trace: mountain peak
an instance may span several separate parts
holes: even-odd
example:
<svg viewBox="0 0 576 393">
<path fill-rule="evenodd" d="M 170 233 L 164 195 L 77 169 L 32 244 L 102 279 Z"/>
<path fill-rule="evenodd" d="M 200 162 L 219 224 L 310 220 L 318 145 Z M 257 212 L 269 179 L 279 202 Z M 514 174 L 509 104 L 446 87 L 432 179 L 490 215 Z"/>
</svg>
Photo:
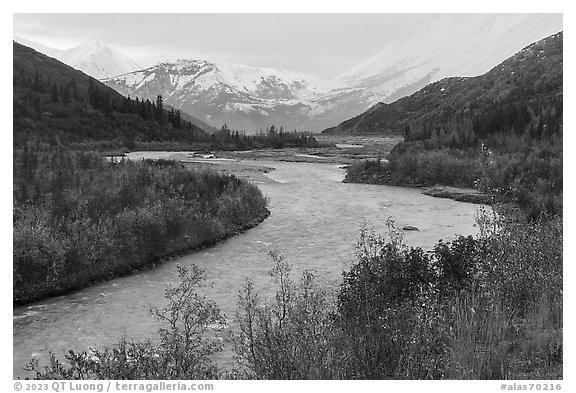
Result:
<svg viewBox="0 0 576 393">
<path fill-rule="evenodd" d="M 97 54 L 106 53 L 112 53 L 118 56 L 119 52 L 113 49 L 106 44 L 102 42 L 97 40 L 93 40 L 81 44 L 66 51 L 66 53 L 73 53 L 77 56 L 89 56 Z"/>
<path fill-rule="evenodd" d="M 93 40 L 84 43 L 78 46 L 79 47 L 85 48 L 87 49 L 91 49 L 95 51 L 106 49 L 110 48 L 104 43 L 98 40 Z"/>
<path fill-rule="evenodd" d="M 98 79 L 102 79 L 131 72 L 142 68 L 131 59 L 120 52 L 111 48 L 104 43 L 98 40 L 93 40 L 82 44 L 68 50 L 63 53 L 60 59 L 64 62 Z"/>
</svg>

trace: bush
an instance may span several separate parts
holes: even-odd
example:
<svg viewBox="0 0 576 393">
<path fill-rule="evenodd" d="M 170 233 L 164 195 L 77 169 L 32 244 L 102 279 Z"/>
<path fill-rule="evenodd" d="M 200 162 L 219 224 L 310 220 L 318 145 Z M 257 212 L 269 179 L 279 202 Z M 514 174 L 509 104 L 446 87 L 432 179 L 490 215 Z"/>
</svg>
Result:
<svg viewBox="0 0 576 393">
<path fill-rule="evenodd" d="M 515 149 L 488 149 L 483 143 L 480 148 L 470 147 L 460 149 L 450 148 L 432 148 L 420 141 L 404 142 L 396 146 L 388 157 L 389 162 L 382 164 L 377 161 L 369 160 L 356 162 L 348 167 L 345 181 L 350 182 L 404 186 L 431 186 L 439 184 L 447 186 L 474 188 L 518 205 L 531 220 L 537 220 L 541 214 L 549 216 L 561 215 L 563 209 L 562 198 L 563 189 L 562 170 L 562 146 L 561 139 L 533 141 L 533 144 L 517 144 Z M 503 134 L 504 143 L 511 142 Z"/>
<path fill-rule="evenodd" d="M 247 371 L 248 377 L 260 379 L 317 379 L 336 378 L 338 375 L 332 347 L 333 335 L 330 329 L 330 307 L 326 300 L 324 291 L 318 286 L 312 273 L 304 271 L 299 284 L 295 284 L 290 277 L 291 265 L 277 252 L 270 252 L 274 266 L 269 273 L 278 287 L 273 303 L 262 303 L 254 290 L 252 281 L 248 279 L 239 295 L 239 307 L 237 313 L 239 331 L 233 336 L 234 348 L 239 365 Z"/>
<path fill-rule="evenodd" d="M 32 144 L 14 152 L 14 302 L 20 304 L 86 286 L 92 282 L 154 265 L 171 254 L 211 244 L 257 223 L 267 216 L 266 200 L 257 187 L 235 177 L 210 171 L 192 171 L 174 162 L 106 162 L 95 154 L 50 149 L 44 150 Z"/>
<path fill-rule="evenodd" d="M 26 370 L 35 373 L 35 379 L 82 379 L 135 380 L 150 379 L 154 380 L 217 379 L 220 374 L 216 364 L 211 360 L 211 356 L 221 351 L 221 343 L 216 339 L 207 337 L 210 326 L 219 326 L 225 323 L 218 307 L 196 291 L 202 283 L 204 273 L 195 266 L 190 269 L 177 266 L 180 283 L 176 286 L 171 286 L 164 292 L 168 303 L 165 307 L 151 309 L 150 314 L 156 318 L 160 325 L 158 332 L 160 339 L 158 345 L 150 341 L 134 342 L 122 338 L 116 345 L 102 349 L 92 349 L 78 353 L 71 351 L 65 356 L 66 364 L 60 361 L 52 353 L 48 365 L 40 366 L 38 360 L 34 360 L 27 365 Z"/>
<path fill-rule="evenodd" d="M 357 246 L 356 260 L 344 277 L 334 305 L 329 301 L 312 273 L 304 271 L 298 283 L 292 280 L 290 264 L 276 251 L 270 253 L 273 265 L 269 273 L 276 286 L 275 297 L 269 300 L 261 299 L 255 291 L 253 283 L 249 278 L 240 292 L 237 314 L 238 330 L 231 333 L 238 369 L 222 372 L 209 358 L 220 349 L 219 344 L 209 340 L 207 325 L 222 323 L 218 308 L 195 291 L 202 276 L 196 268 L 179 270 L 181 285 L 166 290 L 168 305 L 152 312 L 163 325 L 159 331 L 160 343 L 123 341 L 102 351 L 70 352 L 66 357 L 71 366 L 65 366 L 52 357 L 50 364 L 42 369 L 33 361 L 29 367 L 40 378 L 168 379 L 173 378 L 336 379 L 553 379 L 562 377 L 563 338 L 562 295 L 562 227 L 560 218 L 519 223 L 502 214 L 479 214 L 479 238 L 460 237 L 451 242 L 439 242 L 429 255 L 403 244 L 402 232 L 389 219 L 387 234 L 380 236 L 363 226 Z"/>
<path fill-rule="evenodd" d="M 544 375 L 556 377 L 561 374 L 562 332 L 562 229 L 560 218 L 527 223 L 513 221 L 503 215 L 481 216 L 481 235 L 478 239 L 461 237 L 449 243 L 439 242 L 430 257 L 416 249 L 407 249 L 391 225 L 386 239 L 362 230 L 356 262 L 344 276 L 337 303 L 338 311 L 335 321 L 340 353 L 348 360 L 342 374 L 349 378 L 402 378 L 421 379 L 458 378 L 473 379 L 540 378 Z"/>
</svg>

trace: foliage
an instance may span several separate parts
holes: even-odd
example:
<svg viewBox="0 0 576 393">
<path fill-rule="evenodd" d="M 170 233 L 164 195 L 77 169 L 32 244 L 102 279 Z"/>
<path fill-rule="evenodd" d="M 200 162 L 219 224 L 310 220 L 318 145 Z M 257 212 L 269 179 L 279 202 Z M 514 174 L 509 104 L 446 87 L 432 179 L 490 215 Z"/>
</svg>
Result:
<svg viewBox="0 0 576 393">
<path fill-rule="evenodd" d="M 489 149 L 484 143 L 477 148 L 458 149 L 446 148 L 427 150 L 425 142 L 404 142 L 397 146 L 388 157 L 389 162 L 381 162 L 372 160 L 355 163 L 347 169 L 346 181 L 353 182 L 410 186 L 430 186 L 439 184 L 458 187 L 475 188 L 506 201 L 511 201 L 517 204 L 529 218 L 535 219 L 542 214 L 549 215 L 561 214 L 563 208 L 562 199 L 563 187 L 562 138 L 557 136 L 549 140 L 520 140 L 515 137 L 501 139 L 507 150 Z"/>
<path fill-rule="evenodd" d="M 176 287 L 171 286 L 165 290 L 165 298 L 169 301 L 167 306 L 160 308 L 153 308 L 150 313 L 160 322 L 161 326 L 159 330 L 162 365 L 164 376 L 170 379 L 188 379 L 201 376 L 204 378 L 217 376 L 216 366 L 210 359 L 211 355 L 221 351 L 221 343 L 217 340 L 209 340 L 205 338 L 209 327 L 215 325 L 222 326 L 226 323 L 217 305 L 213 302 L 207 300 L 205 296 L 197 293 L 196 289 L 203 281 L 203 272 L 194 265 L 189 269 L 178 265 L 178 275 L 181 283 Z"/>
<path fill-rule="evenodd" d="M 394 148 L 384 163 L 377 161 L 355 163 L 349 167 L 346 180 L 350 182 L 412 186 L 425 186 L 440 185 L 471 188 L 476 187 L 500 200 L 511 201 L 519 205 L 530 219 L 535 220 L 542 214 L 552 216 L 562 213 L 563 101 L 562 32 L 531 45 L 485 74 L 474 78 L 449 78 L 433 83 L 416 93 L 389 105 L 381 105 L 339 126 L 363 132 L 383 133 L 391 130 L 398 134 L 404 134 L 404 142 Z"/>
<path fill-rule="evenodd" d="M 304 271 L 299 282 L 292 281 L 290 264 L 276 251 L 271 252 L 272 268 L 269 273 L 276 286 L 275 296 L 267 301 L 256 293 L 253 283 L 249 278 L 240 292 L 237 314 L 238 329 L 231 334 L 238 369 L 222 372 L 204 357 L 218 350 L 219 345 L 204 340 L 207 324 L 221 322 L 217 307 L 195 293 L 201 273 L 194 267 L 190 272 L 180 269 L 181 285 L 167 290 L 168 306 L 152 312 L 165 324 L 159 331 L 161 344 L 122 342 L 111 348 L 66 356 L 71 367 L 64 366 L 55 359 L 41 371 L 36 361 L 29 367 L 41 378 L 159 378 L 163 379 L 187 375 L 249 379 L 553 379 L 562 377 L 563 338 L 562 299 L 562 231 L 560 219 L 518 223 L 501 214 L 483 213 L 477 219 L 482 232 L 477 238 L 461 237 L 452 242 L 439 242 L 429 254 L 406 246 L 392 221 L 388 220 L 388 232 L 382 237 L 363 226 L 357 246 L 356 260 L 345 274 L 334 305 L 311 272 Z"/>
<path fill-rule="evenodd" d="M 330 330 L 330 308 L 326 300 L 324 291 L 317 284 L 313 273 L 304 271 L 298 284 L 294 283 L 290 277 L 291 265 L 277 251 L 270 252 L 273 262 L 273 268 L 269 273 L 278 287 L 273 303 L 262 303 L 254 291 L 253 282 L 248 278 L 239 296 L 239 305 L 237 315 L 240 330 L 233 336 L 234 348 L 239 365 L 249 371 L 248 377 L 260 379 L 318 379 L 335 378 L 337 374 L 333 367 L 333 350 L 330 345 L 334 336 Z"/>
<path fill-rule="evenodd" d="M 91 349 L 79 353 L 72 351 L 65 355 L 66 363 L 61 362 L 51 353 L 49 365 L 41 366 L 36 358 L 27 365 L 26 370 L 35 373 L 35 379 L 57 379 L 61 380 L 76 379 L 139 380 L 202 379 L 217 379 L 219 375 L 217 367 L 209 357 L 221 351 L 221 342 L 207 336 L 210 325 L 223 323 L 223 319 L 217 306 L 198 293 L 197 289 L 202 285 L 203 273 L 195 265 L 190 269 L 178 265 L 178 275 L 180 282 L 177 287 L 171 286 L 166 289 L 165 296 L 167 303 L 165 307 L 151 309 L 151 313 L 160 323 L 159 333 L 160 341 L 157 345 L 150 341 L 136 342 L 123 339 L 113 346 L 102 349 Z"/>
<path fill-rule="evenodd" d="M 319 147 L 319 143 L 316 140 L 310 133 L 298 132 L 295 130 L 292 132 L 285 132 L 281 126 L 278 130 L 273 124 L 265 130 L 253 135 L 248 135 L 243 132 L 230 130 L 225 123 L 221 130 L 211 135 L 211 148 L 214 150 L 243 150 L 265 148 L 270 148 L 277 149 L 295 147 Z"/>
<path fill-rule="evenodd" d="M 545 220 L 529 223 L 518 223 L 497 215 L 498 224 L 493 225 L 491 217 L 483 216 L 484 228 L 492 228 L 477 239 L 460 237 L 450 243 L 439 242 L 430 256 L 391 245 L 372 233 L 368 237 L 368 246 L 361 246 L 356 264 L 346 273 L 338 299 L 339 325 L 344 332 L 341 342 L 346 342 L 353 360 L 349 361 L 351 377 L 370 378 L 447 378 L 498 379 L 538 376 L 535 372 L 557 376 L 562 363 L 562 236 L 560 219 Z M 398 272 L 409 271 L 409 266 L 418 266 L 419 275 L 403 276 Z M 411 283 L 404 277 L 416 277 Z M 397 287 L 407 285 L 401 293 Z"/>
<path fill-rule="evenodd" d="M 45 149 L 39 146 L 31 144 L 14 152 L 14 264 L 14 303 L 23 303 L 85 286 L 96 280 L 105 279 L 159 263 L 161 259 L 175 253 L 213 243 L 255 224 L 267 216 L 266 201 L 257 187 L 235 177 L 211 171 L 193 171 L 173 162 L 109 162 L 91 153 L 75 152 L 62 149 Z"/>
</svg>

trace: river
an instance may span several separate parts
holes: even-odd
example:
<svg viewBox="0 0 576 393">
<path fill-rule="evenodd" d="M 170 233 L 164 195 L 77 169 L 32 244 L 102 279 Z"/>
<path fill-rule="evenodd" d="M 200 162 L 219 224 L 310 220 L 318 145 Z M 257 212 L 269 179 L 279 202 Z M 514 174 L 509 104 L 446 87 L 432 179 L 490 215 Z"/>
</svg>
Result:
<svg viewBox="0 0 576 393">
<path fill-rule="evenodd" d="M 45 361 L 50 351 L 62 356 L 68 349 L 82 350 L 112 344 L 124 335 L 136 339 L 154 338 L 157 326 L 147 312 L 150 306 L 163 304 L 163 289 L 170 283 L 176 282 L 176 265 L 197 265 L 204 269 L 206 280 L 212 287 L 206 289 L 209 297 L 216 301 L 226 315 L 232 330 L 238 291 L 247 277 L 252 277 L 261 296 L 269 297 L 273 292 L 273 286 L 267 274 L 271 264 L 268 252 L 277 247 L 293 266 L 293 275 L 298 275 L 304 269 L 312 270 L 327 288 L 337 289 L 343 271 L 349 267 L 354 258 L 354 246 L 361 226 L 364 221 L 378 232 L 384 232 L 387 217 L 392 217 L 398 226 L 413 225 L 421 230 L 405 232 L 407 244 L 430 249 L 439 239 L 450 240 L 457 234 L 475 234 L 474 215 L 478 205 L 425 196 L 417 190 L 395 187 L 341 183 L 345 172 L 335 164 L 283 162 L 260 162 L 252 164 L 276 168 L 258 186 L 269 199 L 270 217 L 253 229 L 206 249 L 172 260 L 153 269 L 99 284 L 71 294 L 46 300 L 13 309 L 13 377 L 26 376 L 22 368 L 34 355 Z M 228 349 L 217 359 L 224 365 L 231 365 L 232 353 Z"/>
</svg>

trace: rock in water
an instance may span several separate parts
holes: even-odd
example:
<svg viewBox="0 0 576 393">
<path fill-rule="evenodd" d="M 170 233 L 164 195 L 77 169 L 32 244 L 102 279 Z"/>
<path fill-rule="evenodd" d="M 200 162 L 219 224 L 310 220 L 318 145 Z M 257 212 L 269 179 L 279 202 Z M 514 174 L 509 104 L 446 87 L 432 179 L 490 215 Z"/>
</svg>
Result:
<svg viewBox="0 0 576 393">
<path fill-rule="evenodd" d="M 404 225 L 402 229 L 406 231 L 419 231 L 419 229 L 417 227 L 409 225 Z"/>
</svg>

